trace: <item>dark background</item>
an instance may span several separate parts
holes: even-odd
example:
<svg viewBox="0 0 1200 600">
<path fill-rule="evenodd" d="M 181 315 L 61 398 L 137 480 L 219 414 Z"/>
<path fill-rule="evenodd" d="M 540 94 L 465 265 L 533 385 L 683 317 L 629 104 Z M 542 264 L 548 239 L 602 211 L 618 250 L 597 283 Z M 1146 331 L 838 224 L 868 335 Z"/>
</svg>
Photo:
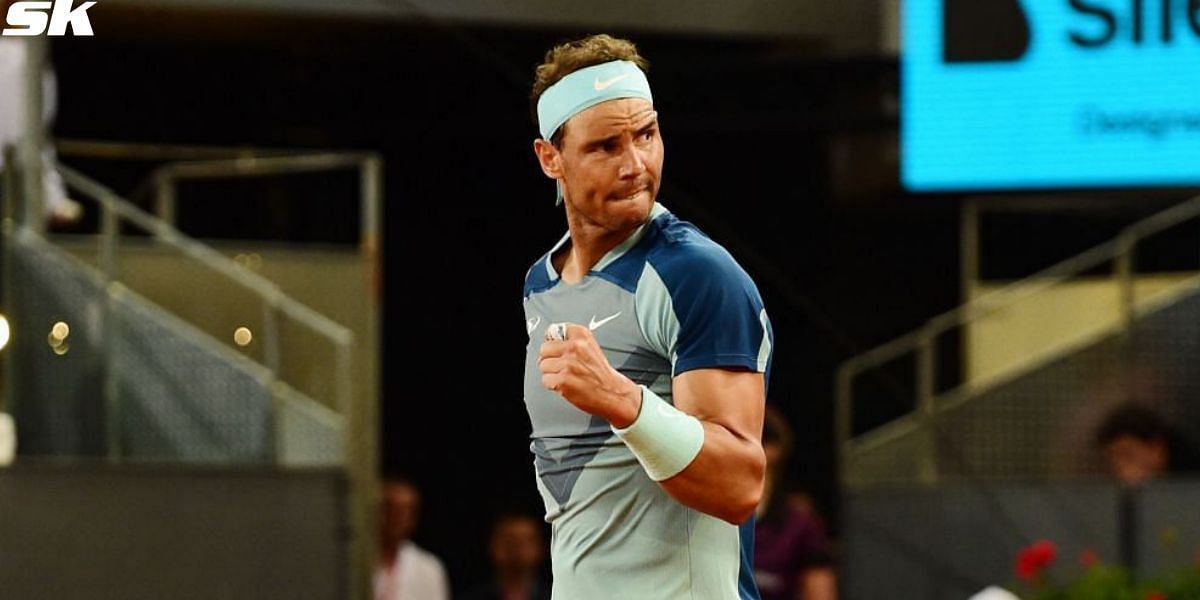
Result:
<svg viewBox="0 0 1200 600">
<path fill-rule="evenodd" d="M 529 423 L 522 402 L 524 328 L 520 299 L 524 271 L 566 230 L 561 210 L 553 205 L 553 188 L 533 160 L 528 94 L 533 68 L 551 44 L 591 32 L 453 26 L 433 21 L 374 23 L 238 15 L 231 30 L 227 14 L 92 12 L 97 37 L 56 39 L 51 51 L 61 86 L 56 136 L 144 142 L 376 150 L 385 156 L 385 290 L 381 461 L 387 471 L 404 472 L 422 485 L 427 503 L 417 541 L 444 558 L 457 588 L 483 577 L 486 525 L 498 510 L 516 505 L 540 512 L 528 448 Z M 791 40 L 680 37 L 633 31 L 608 31 L 633 38 L 647 57 L 667 150 L 661 202 L 726 246 L 758 282 L 774 325 L 777 341 L 769 399 L 797 428 L 797 451 L 790 469 L 795 487 L 811 492 L 825 513 L 836 518 L 832 375 L 839 362 L 909 330 L 959 302 L 957 196 L 917 197 L 900 192 L 896 174 L 898 66 L 894 58 L 833 56 L 817 45 Z M 354 243 L 358 219 L 353 175 L 188 191 L 227 196 L 180 214 L 181 229 L 202 237 L 240 238 L 265 232 L 281 241 Z M 1049 263 L 1032 257 L 1062 258 L 1107 237 L 1125 216 L 1015 215 L 989 221 L 984 239 L 1013 240 L 985 246 L 991 277 L 1017 277 Z M 127 194 L 148 167 L 81 162 L 77 165 Z M 865 422 L 878 422 L 908 409 L 904 400 L 885 396 L 866 408 Z"/>
</svg>

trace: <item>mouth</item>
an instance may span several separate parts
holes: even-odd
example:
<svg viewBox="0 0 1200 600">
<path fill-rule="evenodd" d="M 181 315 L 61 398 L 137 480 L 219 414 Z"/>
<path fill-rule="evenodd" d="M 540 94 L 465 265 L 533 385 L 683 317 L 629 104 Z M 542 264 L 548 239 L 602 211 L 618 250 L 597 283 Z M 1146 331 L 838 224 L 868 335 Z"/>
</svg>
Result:
<svg viewBox="0 0 1200 600">
<path fill-rule="evenodd" d="M 610 201 L 617 202 L 631 201 L 637 199 L 641 194 L 649 192 L 648 188 L 641 187 L 625 195 L 614 195 L 609 197 Z"/>
</svg>

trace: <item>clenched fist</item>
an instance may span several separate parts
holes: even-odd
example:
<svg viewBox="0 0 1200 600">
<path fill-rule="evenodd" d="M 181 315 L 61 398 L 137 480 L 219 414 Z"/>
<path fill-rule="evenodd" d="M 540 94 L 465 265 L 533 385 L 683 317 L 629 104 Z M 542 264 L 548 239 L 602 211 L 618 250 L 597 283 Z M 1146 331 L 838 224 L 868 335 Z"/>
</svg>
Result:
<svg viewBox="0 0 1200 600">
<path fill-rule="evenodd" d="M 581 324 L 552 324 L 547 330 L 547 337 L 540 349 L 538 366 L 542 373 L 542 382 L 545 387 L 560 394 L 569 402 L 584 412 L 604 418 L 614 427 L 625 428 L 636 419 L 641 403 L 641 388 L 612 367 L 589 329 Z M 559 339 L 557 334 L 565 331 L 565 339 Z"/>
</svg>

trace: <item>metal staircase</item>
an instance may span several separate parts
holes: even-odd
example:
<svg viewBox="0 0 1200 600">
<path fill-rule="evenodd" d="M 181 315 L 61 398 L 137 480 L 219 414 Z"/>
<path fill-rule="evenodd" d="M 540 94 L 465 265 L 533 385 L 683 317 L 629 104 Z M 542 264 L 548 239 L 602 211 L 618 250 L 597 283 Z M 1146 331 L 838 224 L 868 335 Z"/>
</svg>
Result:
<svg viewBox="0 0 1200 600">
<path fill-rule="evenodd" d="M 17 416 L 20 460 L 99 461 L 112 466 L 134 462 L 218 467 L 337 471 L 348 484 L 345 506 L 351 528 L 349 597 L 364 595 L 374 543 L 373 499 L 377 465 L 378 335 L 377 256 L 382 173 L 380 157 L 369 153 L 291 153 L 77 142 L 73 151 L 107 156 L 202 157 L 164 165 L 151 174 L 158 215 L 151 214 L 80 172 L 63 165 L 38 165 L 58 170 L 76 198 L 96 205 L 100 229 L 95 235 L 45 235 L 25 182 L 30 176 L 11 148 L 7 149 L 3 196 L 3 307 L 12 325 L 12 342 L 4 353 L 4 392 L 0 408 Z M 345 272 L 362 294 L 341 290 L 337 302 L 357 305 L 353 329 L 322 314 L 244 262 L 180 232 L 174 225 L 175 186 L 184 179 L 259 176 L 351 168 L 360 170 L 362 237 L 356 251 L 336 256 L 324 270 Z M 301 270 L 313 255 L 289 251 Z M 133 270 L 157 264 L 150 273 Z"/>
<path fill-rule="evenodd" d="M 886 484 L 1036 480 L 1094 475 L 1099 472 L 1092 443 L 1093 427 L 1106 408 L 1130 398 L 1149 401 L 1179 424 L 1198 424 L 1191 365 L 1200 357 L 1200 338 L 1192 325 L 1200 316 L 1200 273 L 1137 273 L 1136 252 L 1154 237 L 1200 219 L 1200 198 L 1194 198 L 1126 227 L 1113 239 L 1025 279 L 982 292 L 960 307 L 932 319 L 919 329 L 844 362 L 839 369 L 836 382 L 837 426 L 842 484 L 850 489 Z M 857 413 L 863 402 L 884 397 L 909 406 L 909 411 L 881 425 L 863 427 Z M 944 389 L 938 371 L 955 342 L 961 350 L 960 379 Z"/>
</svg>

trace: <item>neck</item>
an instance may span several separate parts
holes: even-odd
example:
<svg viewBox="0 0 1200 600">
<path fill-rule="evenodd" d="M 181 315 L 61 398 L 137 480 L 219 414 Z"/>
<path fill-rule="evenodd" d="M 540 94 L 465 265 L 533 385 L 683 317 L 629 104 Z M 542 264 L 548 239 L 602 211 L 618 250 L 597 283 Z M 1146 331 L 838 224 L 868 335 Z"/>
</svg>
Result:
<svg viewBox="0 0 1200 600">
<path fill-rule="evenodd" d="M 393 561 L 397 555 L 401 546 L 405 543 L 406 539 L 400 539 L 396 540 L 386 540 L 381 543 L 379 550 L 380 559 L 385 563 L 389 563 Z"/>
<path fill-rule="evenodd" d="M 519 570 L 518 571 L 500 572 L 498 575 L 498 582 L 502 590 L 508 593 L 523 593 L 528 591 L 531 585 L 531 577 Z"/>
<path fill-rule="evenodd" d="M 578 282 L 609 252 L 630 237 L 643 223 L 639 222 L 616 230 L 609 230 L 582 217 L 571 213 L 568 208 L 568 223 L 571 246 L 568 252 L 557 267 L 562 278 L 569 283 Z"/>
</svg>

